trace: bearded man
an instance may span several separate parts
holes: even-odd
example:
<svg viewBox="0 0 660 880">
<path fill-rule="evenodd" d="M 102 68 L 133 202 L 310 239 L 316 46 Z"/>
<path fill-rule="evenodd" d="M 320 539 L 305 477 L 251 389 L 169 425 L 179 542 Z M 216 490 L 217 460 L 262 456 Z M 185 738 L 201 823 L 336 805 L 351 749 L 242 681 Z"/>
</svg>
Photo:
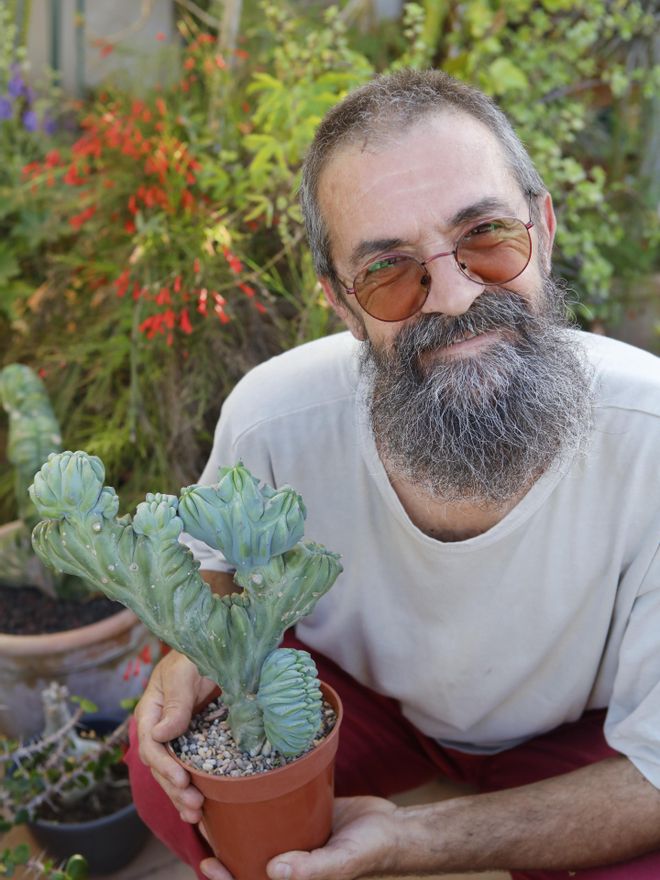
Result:
<svg viewBox="0 0 660 880">
<path fill-rule="evenodd" d="M 338 800 L 333 838 L 319 851 L 282 854 L 268 865 L 272 880 L 348 880 L 366 875 L 509 869 L 515 879 L 649 880 L 660 877 L 660 478 L 660 367 L 650 354 L 566 327 L 561 291 L 549 274 L 555 219 L 550 195 L 505 116 L 483 94 L 436 71 L 404 71 L 369 82 L 327 113 L 305 162 L 301 197 L 312 252 L 324 294 L 351 331 L 299 347 L 252 370 L 225 402 L 203 482 L 216 482 L 218 467 L 240 460 L 271 485 L 293 484 L 309 509 L 307 533 L 343 555 L 344 574 L 287 643 L 309 646 L 323 677 L 339 691 L 346 707 L 337 767 Z M 230 878 L 197 832 L 202 797 L 161 745 L 187 728 L 193 702 L 211 689 L 186 659 L 171 653 L 158 667 L 136 713 L 142 763 L 134 748 L 130 760 L 137 806 L 156 832 L 203 877 Z M 385 798 L 440 773 L 473 785 L 477 793 L 421 807 L 398 808 Z M 190 542 L 210 581 L 219 592 L 234 590 L 226 564 L 203 545 Z"/>
</svg>

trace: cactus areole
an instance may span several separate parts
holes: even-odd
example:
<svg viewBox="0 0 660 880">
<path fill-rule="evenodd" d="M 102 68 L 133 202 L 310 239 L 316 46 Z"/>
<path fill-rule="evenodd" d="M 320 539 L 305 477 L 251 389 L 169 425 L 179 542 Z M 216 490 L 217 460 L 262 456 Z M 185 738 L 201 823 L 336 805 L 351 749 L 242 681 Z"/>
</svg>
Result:
<svg viewBox="0 0 660 880">
<path fill-rule="evenodd" d="M 100 459 L 80 451 L 51 454 L 30 485 L 30 497 L 43 518 L 32 534 L 33 548 L 44 563 L 60 571 L 84 577 L 108 596 L 130 608 L 153 633 L 194 662 L 200 673 L 220 685 L 233 737 L 243 750 L 259 749 L 267 741 L 285 756 L 296 756 L 309 748 L 320 727 L 322 698 L 315 666 L 308 652 L 278 648 L 285 630 L 311 611 L 318 599 L 332 586 L 341 569 L 338 555 L 302 538 L 306 511 L 301 498 L 290 486 L 276 490 L 260 483 L 242 464 L 220 470 L 217 486 L 191 486 L 182 490 L 180 497 L 149 493 L 134 514 L 117 518 L 118 498 L 113 488 L 104 485 L 105 469 Z M 178 538 L 183 530 L 219 550 L 236 571 L 234 580 L 243 592 L 221 597 L 215 596 L 199 574 L 199 564 Z"/>
</svg>

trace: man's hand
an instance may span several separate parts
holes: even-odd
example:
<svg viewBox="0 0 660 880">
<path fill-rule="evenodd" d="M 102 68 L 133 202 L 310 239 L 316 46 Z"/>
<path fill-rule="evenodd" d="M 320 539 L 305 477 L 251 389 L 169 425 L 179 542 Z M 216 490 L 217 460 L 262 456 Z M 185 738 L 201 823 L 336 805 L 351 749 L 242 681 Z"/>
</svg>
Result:
<svg viewBox="0 0 660 880">
<path fill-rule="evenodd" d="M 146 689 L 135 710 L 140 756 L 143 763 L 149 766 L 153 775 L 177 808 L 183 821 L 194 823 L 200 822 L 203 796 L 190 782 L 190 777 L 177 762 L 172 759 L 163 744 L 185 732 L 189 725 L 194 705 L 209 695 L 215 687 L 213 682 L 200 676 L 195 666 L 183 655 L 172 651 L 155 667 Z"/>
<path fill-rule="evenodd" d="M 356 797 L 335 799 L 333 834 L 325 846 L 312 852 L 294 851 L 273 858 L 268 864 L 267 872 L 270 880 L 350 880 L 375 871 L 386 873 L 393 868 L 397 829 L 392 817 L 396 809 L 393 803 L 377 797 Z M 206 859 L 199 867 L 210 880 L 233 880 L 230 874 L 217 859 Z"/>
<path fill-rule="evenodd" d="M 269 862 L 267 872 L 270 880 L 351 880 L 374 872 L 387 873 L 394 867 L 397 833 L 397 828 L 393 816 L 397 807 L 390 801 L 376 797 L 354 797 L 336 799 L 332 836 L 324 847 L 308 852 L 292 852 L 278 856 Z"/>
</svg>

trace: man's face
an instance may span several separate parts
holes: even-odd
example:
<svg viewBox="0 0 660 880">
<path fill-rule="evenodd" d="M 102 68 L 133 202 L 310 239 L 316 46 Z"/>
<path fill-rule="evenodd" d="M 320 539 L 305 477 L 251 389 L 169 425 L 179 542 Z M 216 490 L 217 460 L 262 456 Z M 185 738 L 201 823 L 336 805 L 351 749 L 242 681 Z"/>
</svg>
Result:
<svg viewBox="0 0 660 880">
<path fill-rule="evenodd" d="M 486 287 L 463 276 L 452 255 L 430 262 L 431 290 L 421 311 L 401 322 L 382 322 L 368 315 L 351 295 L 339 299 L 327 279 L 321 279 L 327 296 L 357 338 L 365 340 L 362 363 L 370 384 L 370 416 L 378 450 L 388 470 L 437 500 L 489 504 L 506 502 L 527 489 L 561 452 L 577 448 L 587 431 L 590 410 L 587 374 L 573 339 L 566 334 L 561 318 L 561 295 L 549 277 L 548 254 L 554 232 L 554 218 L 549 197 L 543 203 L 540 223 L 532 231 L 532 259 L 521 275 L 504 285 Z M 507 169 L 497 140 L 480 123 L 462 114 L 444 114 L 421 121 L 404 136 L 363 152 L 356 146 L 342 149 L 323 171 L 318 196 L 329 231 L 334 263 L 339 277 L 348 287 L 365 264 L 388 252 L 406 253 L 420 260 L 453 248 L 458 238 L 483 221 L 502 215 L 529 221 L 527 200 Z"/>
<path fill-rule="evenodd" d="M 358 271 L 385 252 L 405 253 L 422 260 L 441 251 L 451 251 L 460 236 L 495 214 L 529 221 L 529 203 L 506 166 L 498 140 L 481 123 L 464 114 L 445 113 L 421 119 L 405 136 L 361 150 L 358 144 L 340 149 L 323 172 L 319 189 L 319 201 L 330 235 L 333 261 L 339 277 L 350 288 Z M 369 338 L 376 347 L 389 346 L 403 326 L 418 319 L 419 314 L 438 313 L 451 316 L 465 313 L 485 289 L 461 273 L 452 255 L 430 262 L 431 291 L 420 313 L 400 322 L 381 322 L 367 314 L 352 295 L 339 299 L 327 280 L 321 279 L 328 298 L 355 335 Z M 542 280 L 538 228 L 532 228 L 532 258 L 525 271 L 507 286 L 527 299 L 533 309 Z M 441 356 L 459 357 L 487 346 L 492 340 L 486 337 L 455 345 Z M 543 211 L 544 237 L 550 244 L 554 230 L 554 220 L 549 200 Z"/>
</svg>

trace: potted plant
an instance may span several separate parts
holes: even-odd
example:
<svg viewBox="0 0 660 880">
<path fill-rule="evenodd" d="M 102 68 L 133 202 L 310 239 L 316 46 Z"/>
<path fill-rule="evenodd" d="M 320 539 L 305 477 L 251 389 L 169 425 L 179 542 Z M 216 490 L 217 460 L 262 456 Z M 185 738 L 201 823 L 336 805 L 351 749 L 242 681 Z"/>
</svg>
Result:
<svg viewBox="0 0 660 880">
<path fill-rule="evenodd" d="M 71 856 L 59 864 L 50 858 L 45 858 L 31 854 L 29 846 L 24 843 L 13 847 L 0 850 L 0 876 L 7 877 L 13 877 L 15 868 L 23 868 L 28 871 L 30 877 L 46 880 L 88 880 L 88 868 L 84 859 L 78 854 Z"/>
<path fill-rule="evenodd" d="M 315 666 L 308 652 L 278 648 L 285 630 L 309 612 L 342 571 L 337 555 L 312 542 L 303 540 L 305 510 L 301 497 L 292 489 L 263 486 L 241 464 L 220 470 L 218 485 L 185 487 L 180 496 L 149 494 L 133 516 L 116 517 L 119 502 L 113 489 L 104 485 L 104 467 L 100 460 L 83 452 L 52 454 L 35 477 L 29 493 L 44 520 L 33 531 L 33 544 L 40 559 L 60 571 L 83 576 L 132 609 L 164 641 L 193 661 L 201 674 L 216 682 L 222 699 L 207 715 L 194 717 L 187 743 L 180 738 L 171 746 L 205 796 L 203 814 L 212 847 L 238 880 L 264 879 L 267 860 L 281 851 L 321 846 L 330 834 L 332 807 L 332 771 L 342 708 L 335 692 L 317 679 Z M 182 529 L 220 551 L 236 572 L 233 580 L 242 591 L 218 598 L 202 579 L 190 550 L 178 541 Z M 225 754 L 236 747 L 242 757 L 227 764 Z M 214 721 L 222 728 L 201 733 Z M 219 742 L 219 754 L 213 755 L 213 740 Z"/>
<path fill-rule="evenodd" d="M 49 454 L 60 449 L 60 430 L 42 381 L 28 366 L 13 363 L 0 370 L 0 399 L 9 417 L 8 460 L 14 466 L 16 499 L 20 520 L 0 526 L 0 732 L 11 737 L 29 737 L 39 732 L 43 723 L 40 694 L 52 679 L 66 685 L 71 693 L 95 699 L 102 712 L 116 712 L 123 699 L 140 695 L 144 677 L 151 669 L 151 654 L 158 652 L 157 642 L 133 613 L 112 602 L 79 577 L 55 575 L 41 563 L 31 547 L 30 534 L 38 516 L 28 496 L 28 485 Z M 124 675 L 129 663 L 132 672 L 140 666 L 142 675 Z"/>
<path fill-rule="evenodd" d="M 128 864 L 146 842 L 148 831 L 137 815 L 131 796 L 126 766 L 122 763 L 128 720 L 118 723 L 117 719 L 96 715 L 84 716 L 83 712 L 96 709 L 82 699 L 75 713 L 70 711 L 66 687 L 53 681 L 42 693 L 45 724 L 40 734 L 27 743 L 0 737 L 0 765 L 5 767 L 0 793 L 0 830 L 7 830 L 15 824 L 26 822 L 32 834 L 51 856 L 69 860 L 72 852 L 81 856 L 93 874 L 113 873 Z"/>
</svg>

